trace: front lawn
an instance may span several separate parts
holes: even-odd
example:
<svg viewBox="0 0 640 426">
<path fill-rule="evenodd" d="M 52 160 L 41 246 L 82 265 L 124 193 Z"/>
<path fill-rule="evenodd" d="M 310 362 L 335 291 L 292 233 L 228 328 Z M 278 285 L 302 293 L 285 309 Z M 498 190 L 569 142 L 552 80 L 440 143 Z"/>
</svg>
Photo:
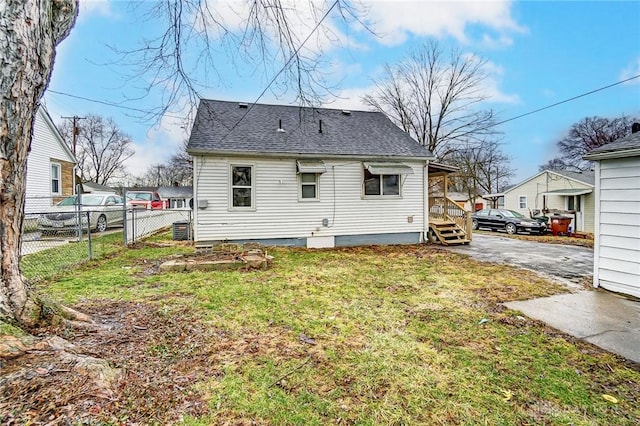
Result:
<svg viewBox="0 0 640 426">
<path fill-rule="evenodd" d="M 193 250 L 187 247 L 167 247 L 154 241 L 84 265 L 41 286 L 44 294 L 75 307 L 112 326 L 108 334 L 55 330 L 76 344 L 124 369 L 123 380 L 110 398 L 103 398 L 81 390 L 82 379 L 60 373 L 3 388 L 0 415 L 10 409 L 11 419 L 46 420 L 51 416 L 100 424 L 165 424 L 181 422 L 191 425 L 228 424 L 316 425 L 335 424 L 385 425 L 399 424 L 503 424 L 632 425 L 640 423 L 640 373 L 637 367 L 590 344 L 578 341 L 501 306 L 501 302 L 556 294 L 567 290 L 526 271 L 505 266 L 483 264 L 432 246 L 390 246 L 308 251 L 302 249 L 270 248 L 275 260 L 267 271 L 159 273 L 158 262 Z M 72 391 L 74 398 L 58 396 Z"/>
</svg>

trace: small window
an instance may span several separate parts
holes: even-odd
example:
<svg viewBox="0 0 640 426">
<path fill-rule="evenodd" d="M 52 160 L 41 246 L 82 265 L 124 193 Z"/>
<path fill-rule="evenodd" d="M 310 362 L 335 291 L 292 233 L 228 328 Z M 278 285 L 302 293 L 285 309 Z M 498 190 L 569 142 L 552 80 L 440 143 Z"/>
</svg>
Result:
<svg viewBox="0 0 640 426">
<path fill-rule="evenodd" d="M 310 200 L 318 200 L 318 174 L 314 173 L 300 173 L 300 189 L 301 199 Z"/>
<path fill-rule="evenodd" d="M 364 169 L 364 192 L 365 196 L 400 196 L 400 175 L 396 174 L 386 175 L 372 174 L 368 169 Z"/>
<path fill-rule="evenodd" d="M 231 165 L 231 188 L 232 208 L 253 208 L 253 197 L 254 193 L 253 182 L 253 166 L 235 165 Z"/>
<path fill-rule="evenodd" d="M 522 209 L 526 209 L 527 207 L 527 196 L 519 196 L 519 208 Z"/>
<path fill-rule="evenodd" d="M 54 194 L 59 194 L 61 193 L 60 172 L 61 168 L 60 164 L 51 163 L 51 193 Z"/>
</svg>

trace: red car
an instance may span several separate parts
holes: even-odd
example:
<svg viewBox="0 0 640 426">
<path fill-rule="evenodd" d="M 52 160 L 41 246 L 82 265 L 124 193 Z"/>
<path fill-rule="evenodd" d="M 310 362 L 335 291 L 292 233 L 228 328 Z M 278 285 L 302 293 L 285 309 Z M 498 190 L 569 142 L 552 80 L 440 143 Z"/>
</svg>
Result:
<svg viewBox="0 0 640 426">
<path fill-rule="evenodd" d="M 165 208 L 165 201 L 162 200 L 157 192 L 147 191 L 128 191 L 126 194 L 127 204 L 133 208 L 156 209 L 161 209 Z"/>
</svg>

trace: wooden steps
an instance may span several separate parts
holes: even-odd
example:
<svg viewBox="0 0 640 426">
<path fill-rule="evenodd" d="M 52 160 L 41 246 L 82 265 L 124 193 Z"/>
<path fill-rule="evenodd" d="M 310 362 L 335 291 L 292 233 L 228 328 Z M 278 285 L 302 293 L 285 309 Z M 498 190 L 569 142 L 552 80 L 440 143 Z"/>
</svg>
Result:
<svg viewBox="0 0 640 426">
<path fill-rule="evenodd" d="M 444 221 L 440 220 L 436 221 L 432 220 L 429 225 L 430 228 L 429 233 L 429 238 L 430 242 L 434 243 L 438 241 L 444 245 L 454 245 L 467 244 L 471 241 L 467 237 L 467 235 L 463 229 L 453 221 Z"/>
</svg>

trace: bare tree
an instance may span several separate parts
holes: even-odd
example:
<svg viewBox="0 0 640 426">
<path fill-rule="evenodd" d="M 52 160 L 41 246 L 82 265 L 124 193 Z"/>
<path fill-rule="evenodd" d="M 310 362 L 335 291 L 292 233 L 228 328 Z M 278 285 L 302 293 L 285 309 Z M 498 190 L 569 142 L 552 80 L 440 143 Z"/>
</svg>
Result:
<svg viewBox="0 0 640 426">
<path fill-rule="evenodd" d="M 486 140 L 476 145 L 458 149 L 451 155 L 449 163 L 458 167 L 460 171 L 451 179 L 455 190 L 467 193 L 470 200 L 481 194 L 497 193 L 510 183 L 510 179 L 515 175 L 515 171 L 510 165 L 510 158 L 501 150 L 498 142 L 491 140 Z"/>
<path fill-rule="evenodd" d="M 481 109 L 481 103 L 488 98 L 483 92 L 483 86 L 487 77 L 485 60 L 475 55 L 467 55 L 453 48 L 447 55 L 435 40 L 420 47 L 399 63 L 395 65 L 386 65 L 384 75 L 375 82 L 376 87 L 373 93 L 362 98 L 364 102 L 375 109 L 384 113 L 401 128 L 410 134 L 435 154 L 441 161 L 445 161 L 453 152 L 472 143 L 481 143 L 487 136 L 495 133 L 494 127 L 494 111 Z"/>
<path fill-rule="evenodd" d="M 594 116 L 592 117 L 587 117 L 572 125 L 567 135 L 557 142 L 558 149 L 560 153 L 558 157 L 541 166 L 539 170 L 550 169 L 563 169 L 577 171 L 583 171 L 590 170 L 592 165 L 590 161 L 585 160 L 581 158 L 593 149 L 614 141 L 631 133 L 631 126 L 638 118 L 623 116 L 611 119 Z"/>
<path fill-rule="evenodd" d="M 76 151 L 76 158 L 80 176 L 83 180 L 97 183 L 101 185 L 108 185 L 111 179 L 124 174 L 124 162 L 134 154 L 133 144 L 129 136 L 122 132 L 112 118 L 107 118 L 97 115 L 89 114 L 79 123 L 78 128 Z M 71 140 L 74 129 L 72 123 L 66 122 L 60 128 L 67 141 Z"/>
<path fill-rule="evenodd" d="M 20 269 L 20 233 L 24 217 L 25 181 L 26 161 L 33 129 L 33 123 L 37 107 L 50 80 L 57 46 L 70 32 L 76 19 L 78 8 L 78 0 L 25 0 L 3 2 L 0 8 L 0 50 L 2 54 L 0 84 L 3 96 L 0 100 L 0 321 L 23 325 L 34 324 L 42 319 L 42 304 L 27 285 Z M 304 41 L 293 28 L 290 19 L 297 11 L 285 7 L 279 0 L 258 0 L 246 2 L 247 7 L 240 16 L 245 16 L 240 37 L 235 32 L 227 30 L 215 9 L 205 0 L 172 0 L 163 2 L 140 2 L 139 5 L 153 5 L 149 16 L 162 21 L 166 32 L 146 41 L 138 52 L 139 64 L 147 70 L 145 77 L 153 76 L 149 87 L 160 87 L 165 95 L 156 113 L 161 113 L 181 101 L 184 96 L 197 96 L 199 74 L 193 70 L 204 68 L 219 61 L 214 49 L 217 41 L 227 40 L 257 58 L 274 57 L 268 53 L 276 52 L 275 59 L 287 58 L 286 62 L 266 60 L 262 63 L 285 62 L 280 82 L 292 81 L 298 89 L 300 102 L 308 100 L 306 93 L 315 93 L 306 89 L 319 83 L 314 72 L 319 56 L 298 48 Z M 314 23 L 322 23 L 326 14 L 312 14 L 306 24 L 313 35 L 315 31 Z M 350 10 L 337 0 L 329 10 L 338 6 L 343 19 L 350 17 Z M 191 53 L 188 42 L 195 40 L 202 48 L 200 57 Z"/>
<path fill-rule="evenodd" d="M 140 186 L 173 186 L 177 184 L 179 186 L 187 186 L 192 184 L 193 180 L 193 164 L 192 157 L 186 151 L 187 141 L 185 140 L 171 157 L 165 162 L 150 165 L 142 176 L 136 183 Z"/>
<path fill-rule="evenodd" d="M 186 107 L 195 106 L 203 96 L 203 91 L 221 83 L 221 77 L 217 71 L 222 51 L 226 62 L 237 64 L 241 60 L 245 69 L 252 68 L 254 74 L 261 74 L 270 81 L 268 89 L 277 94 L 292 88 L 296 94 L 295 102 L 301 105 L 316 105 L 333 87 L 328 83 L 322 70 L 323 46 L 326 40 L 336 45 L 343 38 L 330 23 L 324 21 L 331 12 L 337 13 L 345 23 L 361 23 L 360 19 L 365 9 L 355 2 L 338 0 L 331 3 L 308 0 L 289 7 L 280 0 L 263 0 L 228 3 L 217 7 L 209 0 L 171 0 L 161 2 L 133 2 L 135 13 L 150 21 L 160 21 L 160 33 L 148 35 L 137 49 L 124 51 L 113 48 L 121 57 L 121 62 L 134 68 L 131 78 L 144 80 L 142 97 L 155 90 L 163 100 L 149 115 L 156 118 L 162 116 L 173 105 L 184 111 Z M 224 17 L 229 14 L 234 16 L 232 24 Z"/>
</svg>

